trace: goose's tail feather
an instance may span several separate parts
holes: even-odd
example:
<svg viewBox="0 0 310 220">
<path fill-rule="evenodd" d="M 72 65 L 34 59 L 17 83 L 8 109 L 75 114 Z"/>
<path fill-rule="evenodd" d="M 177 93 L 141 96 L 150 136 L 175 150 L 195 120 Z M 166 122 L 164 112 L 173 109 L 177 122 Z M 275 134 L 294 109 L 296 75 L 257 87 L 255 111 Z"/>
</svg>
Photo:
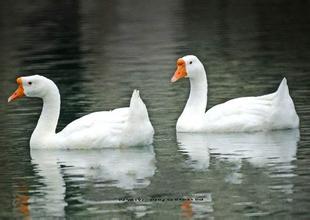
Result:
<svg viewBox="0 0 310 220">
<path fill-rule="evenodd" d="M 299 127 L 299 118 L 296 112 L 294 103 L 289 93 L 289 89 L 288 87 L 286 78 L 284 77 L 279 86 L 277 90 L 274 94 L 274 103 L 273 101 L 275 111 L 273 113 L 273 119 L 274 127 L 277 128 L 295 128 Z"/>
<path fill-rule="evenodd" d="M 139 92 L 138 90 L 134 90 L 131 97 L 129 109 L 129 114 L 127 122 L 127 125 L 124 131 L 123 137 L 126 141 L 127 144 L 132 145 L 147 145 L 152 143 L 153 141 L 154 130 L 149 118 L 147 109 L 143 101 L 140 97 Z"/>
<path fill-rule="evenodd" d="M 147 109 L 139 94 L 139 90 L 134 90 L 130 101 L 130 106 L 129 120 L 133 120 L 135 121 L 140 120 L 144 120 L 148 121 L 149 119 Z"/>
<path fill-rule="evenodd" d="M 277 95 L 275 96 L 277 104 L 280 104 L 282 102 L 287 102 L 288 99 L 291 99 L 289 93 L 289 89 L 288 87 L 286 78 L 284 77 L 281 82 L 275 94 Z"/>
</svg>

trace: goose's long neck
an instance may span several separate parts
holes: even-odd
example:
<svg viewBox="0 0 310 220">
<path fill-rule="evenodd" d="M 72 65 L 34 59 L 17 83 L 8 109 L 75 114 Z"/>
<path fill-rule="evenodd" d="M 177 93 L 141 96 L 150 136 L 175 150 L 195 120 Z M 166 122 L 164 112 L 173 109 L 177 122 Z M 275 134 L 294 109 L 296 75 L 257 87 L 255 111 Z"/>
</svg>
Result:
<svg viewBox="0 0 310 220">
<path fill-rule="evenodd" d="M 38 142 L 46 137 L 49 137 L 56 134 L 56 129 L 60 112 L 60 95 L 58 90 L 56 86 L 55 87 L 51 87 L 51 90 L 43 97 L 42 98 L 43 102 L 43 106 L 41 114 L 36 127 L 31 137 L 31 141 L 30 142 L 34 143 L 38 143 Z"/>
<path fill-rule="evenodd" d="M 190 78 L 190 94 L 188 100 L 184 109 L 182 113 L 181 117 L 192 117 L 190 118 L 197 117 L 201 117 L 205 114 L 207 103 L 207 88 L 208 90 L 207 79 L 206 74 L 204 70 L 201 70 L 201 74 L 199 74 L 199 77 L 194 78 Z"/>
</svg>

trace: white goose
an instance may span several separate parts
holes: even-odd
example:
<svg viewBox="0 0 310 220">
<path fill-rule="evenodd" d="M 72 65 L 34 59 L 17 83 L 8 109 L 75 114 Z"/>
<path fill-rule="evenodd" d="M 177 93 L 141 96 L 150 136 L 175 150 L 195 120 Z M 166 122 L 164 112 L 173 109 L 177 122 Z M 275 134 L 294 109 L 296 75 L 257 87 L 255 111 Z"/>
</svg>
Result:
<svg viewBox="0 0 310 220">
<path fill-rule="evenodd" d="M 125 146 L 146 145 L 151 144 L 153 139 L 154 130 L 149 119 L 146 107 L 139 95 L 139 91 L 135 90 L 132 95 L 130 103 L 130 107 L 119 108 L 112 111 L 104 111 L 92 113 L 78 119 L 69 124 L 59 133 L 55 132 L 60 112 L 60 95 L 57 87 L 53 81 L 45 77 L 38 75 L 17 78 L 17 82 L 19 86 L 17 90 L 9 97 L 8 102 L 23 96 L 36 97 L 43 99 L 43 108 L 37 125 L 31 136 L 30 143 L 31 148 L 60 148 L 70 149 L 93 148 L 105 148 Z"/>
<path fill-rule="evenodd" d="M 177 69 L 171 80 L 172 83 L 184 77 L 188 77 L 190 81 L 190 94 L 185 107 L 181 115 L 178 119 L 176 127 L 177 132 L 249 132 L 260 131 L 295 128 L 299 127 L 299 118 L 295 110 L 294 104 L 290 96 L 286 79 L 284 78 L 276 92 L 266 95 L 255 97 L 245 97 L 233 99 L 222 104 L 217 105 L 205 112 L 207 104 L 207 79 L 204 67 L 197 57 L 192 55 L 189 55 L 177 60 Z"/>
</svg>

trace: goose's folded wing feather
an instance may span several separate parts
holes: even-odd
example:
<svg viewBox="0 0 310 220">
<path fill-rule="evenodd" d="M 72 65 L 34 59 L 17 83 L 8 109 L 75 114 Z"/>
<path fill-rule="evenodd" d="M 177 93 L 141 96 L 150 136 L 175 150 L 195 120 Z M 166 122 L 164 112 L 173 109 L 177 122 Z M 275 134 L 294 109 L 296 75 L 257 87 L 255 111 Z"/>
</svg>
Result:
<svg viewBox="0 0 310 220">
<path fill-rule="evenodd" d="M 272 106 L 273 94 L 263 96 L 255 97 L 244 97 L 230 100 L 222 104 L 217 105 L 208 110 L 205 115 L 205 123 L 212 127 L 216 130 L 217 129 L 222 130 L 226 128 L 234 130 L 250 130 L 258 126 L 261 126 L 268 121 L 268 118 L 271 114 L 270 110 Z"/>
<path fill-rule="evenodd" d="M 115 142 L 116 145 L 119 140 L 120 135 L 125 128 L 129 113 L 128 108 L 120 108 L 112 111 L 105 111 L 92 113 L 84 116 L 74 121 L 69 124 L 60 132 L 57 135 L 64 138 L 64 140 L 72 145 L 72 143 L 76 143 L 77 146 L 86 147 L 82 145 L 94 145 L 99 144 L 103 145 L 107 142 L 111 143 Z"/>
</svg>

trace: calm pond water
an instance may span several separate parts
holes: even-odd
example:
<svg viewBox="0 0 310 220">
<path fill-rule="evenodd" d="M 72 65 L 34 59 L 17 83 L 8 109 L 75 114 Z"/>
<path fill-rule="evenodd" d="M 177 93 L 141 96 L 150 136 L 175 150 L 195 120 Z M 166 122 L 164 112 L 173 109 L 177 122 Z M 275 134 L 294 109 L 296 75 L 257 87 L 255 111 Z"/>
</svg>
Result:
<svg viewBox="0 0 310 220">
<path fill-rule="evenodd" d="M 12 3 L 0 2 L 0 72 L 1 76 L 0 87 L 0 164 L 0 218 L 79 217 L 83 218 L 118 219 L 142 218 L 159 219 L 199 218 L 208 219 L 240 219 L 254 217 L 278 219 L 309 219 L 310 215 L 310 61 L 310 1 L 284 1 L 276 0 L 250 1 L 173 1 L 40 1 L 32 2 L 24 0 Z M 7 98 L 16 89 L 15 78 L 19 75 L 41 74 L 54 80 L 59 87 L 62 98 L 62 107 L 58 130 L 73 120 L 90 112 L 106 110 L 128 105 L 132 90 L 138 88 L 149 110 L 150 117 L 156 131 L 154 145 L 140 148 L 73 151 L 30 151 L 29 138 L 36 124 L 41 108 L 40 100 L 25 98 L 7 105 Z M 300 130 L 268 132 L 270 133 L 213 135 L 175 134 L 175 123 L 187 99 L 189 84 L 186 79 L 174 84 L 168 83 L 175 69 L 176 59 L 187 54 L 195 54 L 207 65 L 209 85 L 209 107 L 235 97 L 259 95 L 275 91 L 282 78 L 287 77 L 291 95 L 294 100 L 301 123 Z M 193 201 L 182 201 L 188 197 Z"/>
</svg>

